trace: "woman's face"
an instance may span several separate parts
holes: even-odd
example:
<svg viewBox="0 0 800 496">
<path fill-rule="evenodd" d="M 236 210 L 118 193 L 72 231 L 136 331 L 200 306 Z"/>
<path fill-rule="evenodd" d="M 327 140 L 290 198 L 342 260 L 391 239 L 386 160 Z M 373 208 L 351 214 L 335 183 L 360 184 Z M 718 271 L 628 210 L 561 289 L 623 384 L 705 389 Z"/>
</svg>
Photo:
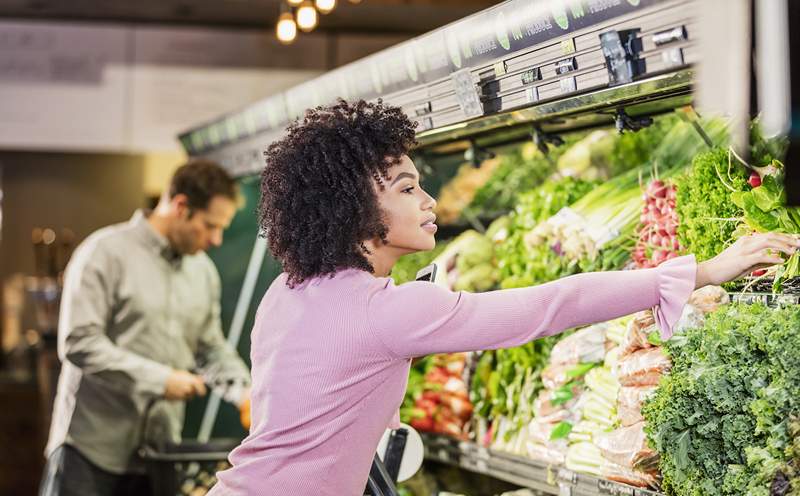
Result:
<svg viewBox="0 0 800 496">
<path fill-rule="evenodd" d="M 388 172 L 389 179 L 385 182 L 383 190 L 376 188 L 379 203 L 384 212 L 385 222 L 388 229 L 387 239 L 388 243 L 387 248 L 393 248 L 401 254 L 430 250 L 435 247 L 436 217 L 432 212 L 437 202 L 422 189 L 419 183 L 419 174 L 413 162 L 408 156 L 404 155 L 399 163 L 391 167 Z"/>
</svg>

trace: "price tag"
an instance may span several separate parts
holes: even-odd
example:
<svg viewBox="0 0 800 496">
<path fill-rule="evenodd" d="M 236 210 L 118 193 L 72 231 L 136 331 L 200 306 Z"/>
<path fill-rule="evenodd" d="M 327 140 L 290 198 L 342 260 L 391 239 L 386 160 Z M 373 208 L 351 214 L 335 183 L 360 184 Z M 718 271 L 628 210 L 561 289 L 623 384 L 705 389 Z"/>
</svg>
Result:
<svg viewBox="0 0 800 496">
<path fill-rule="evenodd" d="M 475 117 L 483 115 L 483 107 L 480 100 L 479 89 L 473 80 L 472 74 L 468 68 L 463 70 L 452 73 L 450 77 L 453 84 L 457 100 L 462 111 L 466 117 Z"/>
<path fill-rule="evenodd" d="M 562 40 L 560 44 L 563 55 L 567 55 L 573 53 L 576 51 L 575 43 L 573 37 L 568 39 Z"/>
<path fill-rule="evenodd" d="M 577 87 L 576 83 L 576 79 L 574 76 L 560 80 L 560 89 L 562 93 L 570 93 L 576 91 Z"/>
<path fill-rule="evenodd" d="M 634 488 L 626 486 L 621 485 L 611 481 L 605 480 L 598 480 L 598 493 L 602 495 L 625 496 L 635 496 L 635 492 Z"/>
<path fill-rule="evenodd" d="M 559 482 L 559 487 L 563 484 L 569 484 L 573 485 L 577 484 L 577 475 L 576 473 L 564 468 L 560 468 L 557 475 L 557 478 Z"/>
</svg>

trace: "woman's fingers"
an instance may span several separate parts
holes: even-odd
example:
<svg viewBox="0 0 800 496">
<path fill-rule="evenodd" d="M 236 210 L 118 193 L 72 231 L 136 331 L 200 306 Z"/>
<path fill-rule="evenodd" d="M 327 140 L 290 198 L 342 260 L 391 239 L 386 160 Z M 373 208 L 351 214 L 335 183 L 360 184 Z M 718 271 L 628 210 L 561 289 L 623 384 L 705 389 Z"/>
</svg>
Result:
<svg viewBox="0 0 800 496">
<path fill-rule="evenodd" d="M 783 234 L 769 233 L 754 236 L 751 248 L 754 252 L 762 252 L 765 250 L 773 250 L 782 252 L 788 255 L 792 255 L 797 250 L 798 244 L 798 240 L 791 236 Z"/>
</svg>

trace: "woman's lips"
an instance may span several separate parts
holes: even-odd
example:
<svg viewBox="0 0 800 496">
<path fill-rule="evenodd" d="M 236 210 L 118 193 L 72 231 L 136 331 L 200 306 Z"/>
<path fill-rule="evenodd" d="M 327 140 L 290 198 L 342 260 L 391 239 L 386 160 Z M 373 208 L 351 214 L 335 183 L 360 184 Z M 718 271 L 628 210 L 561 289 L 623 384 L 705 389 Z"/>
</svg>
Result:
<svg viewBox="0 0 800 496">
<path fill-rule="evenodd" d="M 421 226 L 421 227 L 425 230 L 431 233 L 435 233 L 438 229 L 438 226 L 434 223 L 426 223 Z"/>
</svg>

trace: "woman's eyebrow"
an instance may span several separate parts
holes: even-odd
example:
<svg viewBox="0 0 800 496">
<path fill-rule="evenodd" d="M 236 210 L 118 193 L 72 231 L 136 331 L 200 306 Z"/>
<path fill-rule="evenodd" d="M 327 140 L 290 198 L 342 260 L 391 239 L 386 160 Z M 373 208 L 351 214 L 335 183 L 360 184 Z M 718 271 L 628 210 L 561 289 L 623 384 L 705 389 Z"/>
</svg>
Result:
<svg viewBox="0 0 800 496">
<path fill-rule="evenodd" d="M 414 174 L 406 172 L 402 172 L 392 181 L 391 185 L 393 185 L 398 181 L 404 178 L 405 177 L 407 177 L 413 180 L 416 180 L 416 176 Z"/>
</svg>

